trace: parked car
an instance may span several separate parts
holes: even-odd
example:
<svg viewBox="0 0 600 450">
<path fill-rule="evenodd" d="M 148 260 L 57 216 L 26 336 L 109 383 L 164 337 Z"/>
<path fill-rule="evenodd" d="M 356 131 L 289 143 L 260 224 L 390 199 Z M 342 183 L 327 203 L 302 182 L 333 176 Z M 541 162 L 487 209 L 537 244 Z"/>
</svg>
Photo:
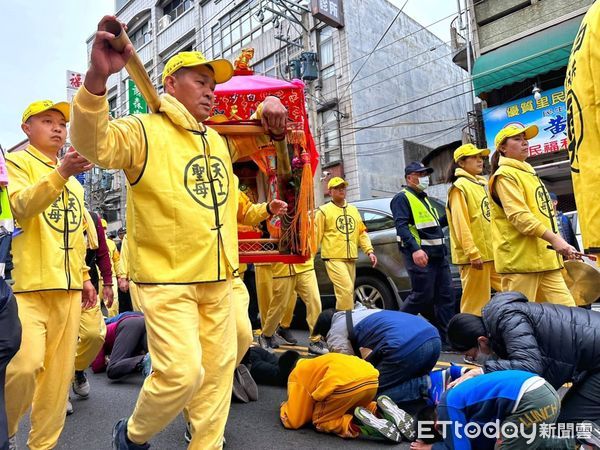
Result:
<svg viewBox="0 0 600 450">
<path fill-rule="evenodd" d="M 351 202 L 357 208 L 366 226 L 378 260 L 377 266 L 373 268 L 369 259 L 360 249 L 357 263 L 355 289 L 355 300 L 370 308 L 392 309 L 397 310 L 411 290 L 411 284 L 406 268 L 403 255 L 398 248 L 395 226 L 390 206 L 392 197 Z M 315 258 L 315 268 L 324 309 L 335 307 L 335 298 L 333 286 L 327 274 L 325 266 L 318 252 Z M 461 286 L 458 268 L 451 264 L 451 269 L 457 306 L 460 302 Z M 439 199 L 429 197 L 432 203 L 440 215 L 445 215 L 445 206 Z M 300 300 L 297 305 L 295 316 L 300 323 L 304 321 L 304 305 Z M 449 250 L 448 228 L 444 228 L 444 232 Z"/>
</svg>

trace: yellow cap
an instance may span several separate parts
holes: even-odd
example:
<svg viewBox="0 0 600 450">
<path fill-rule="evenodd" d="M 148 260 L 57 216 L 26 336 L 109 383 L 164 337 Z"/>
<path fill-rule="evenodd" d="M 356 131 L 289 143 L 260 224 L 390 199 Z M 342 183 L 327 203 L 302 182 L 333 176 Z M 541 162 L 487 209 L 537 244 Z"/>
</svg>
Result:
<svg viewBox="0 0 600 450">
<path fill-rule="evenodd" d="M 162 80 L 163 86 L 166 77 L 171 75 L 181 68 L 184 67 L 194 67 L 202 65 L 209 65 L 214 72 L 215 81 L 217 84 L 227 82 L 233 75 L 233 67 L 231 63 L 225 59 L 207 60 L 201 52 L 195 51 L 191 51 L 189 52 L 181 52 L 170 58 L 166 64 L 162 76 Z"/>
<path fill-rule="evenodd" d="M 101 219 L 101 223 L 102 227 L 106 229 L 108 225 L 107 221 L 105 219 Z"/>
<path fill-rule="evenodd" d="M 339 177 L 334 177 L 328 181 L 328 189 L 334 188 L 339 186 L 343 184 L 343 185 L 348 186 L 348 182 L 346 182 L 343 178 Z"/>
<path fill-rule="evenodd" d="M 68 123 L 70 116 L 70 104 L 67 102 L 63 102 L 55 103 L 50 100 L 41 100 L 32 103 L 29 105 L 23 114 L 22 119 L 22 123 L 24 123 L 31 117 L 45 111 L 54 109 L 62 113 Z"/>
<path fill-rule="evenodd" d="M 454 152 L 453 159 L 454 157 L 454 162 L 458 162 L 462 158 L 476 155 L 480 155 L 484 157 L 490 154 L 490 149 L 481 149 L 477 148 L 474 144 L 469 143 L 459 146 Z"/>
<path fill-rule="evenodd" d="M 516 136 L 522 133 L 524 133 L 527 140 L 531 139 L 537 135 L 539 131 L 537 125 L 532 125 L 525 127 L 518 125 L 512 124 L 505 127 L 498 132 L 494 140 L 495 146 L 497 149 L 507 138 Z"/>
</svg>

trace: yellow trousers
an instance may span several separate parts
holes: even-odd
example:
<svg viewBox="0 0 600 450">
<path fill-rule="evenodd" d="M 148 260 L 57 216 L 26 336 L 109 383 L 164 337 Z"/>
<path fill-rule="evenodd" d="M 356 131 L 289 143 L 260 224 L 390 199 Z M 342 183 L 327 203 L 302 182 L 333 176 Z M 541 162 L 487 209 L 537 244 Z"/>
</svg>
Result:
<svg viewBox="0 0 600 450">
<path fill-rule="evenodd" d="M 75 361 L 75 370 L 82 371 L 86 369 L 95 359 L 104 343 L 106 332 L 106 327 L 103 316 L 101 311 L 99 301 L 95 306 L 87 310 L 82 310 L 81 314 L 78 339 Z"/>
<path fill-rule="evenodd" d="M 112 287 L 113 295 L 113 302 L 110 308 L 107 307 L 108 317 L 114 317 L 119 314 L 118 288 L 117 278 L 113 276 L 112 283 L 113 283 Z M 99 292 L 98 292 L 100 300 L 104 301 L 103 294 L 103 282 L 101 278 L 99 280 Z M 105 303 L 106 306 L 106 302 Z"/>
<path fill-rule="evenodd" d="M 233 279 L 232 287 L 233 291 L 232 308 L 235 315 L 237 343 L 237 348 L 236 367 L 239 365 L 243 357 L 249 348 L 253 340 L 252 327 L 248 312 L 249 300 L 250 300 L 248 291 L 240 276 Z"/>
<path fill-rule="evenodd" d="M 262 326 L 264 327 L 270 304 L 272 303 L 273 297 L 273 277 L 271 265 L 255 265 L 256 288 L 259 313 Z"/>
<path fill-rule="evenodd" d="M 311 270 L 289 277 L 274 279 L 274 286 L 281 280 L 284 298 L 288 298 L 288 304 L 281 320 L 281 326 L 284 328 L 289 328 L 293 319 L 293 314 L 296 304 L 297 295 L 299 296 L 306 305 L 306 320 L 309 327 L 311 341 L 318 341 L 321 336 L 313 336 L 312 334 L 315 323 L 322 309 L 319 289 L 315 270 Z M 274 287 L 275 292 L 279 289 Z"/>
<path fill-rule="evenodd" d="M 494 261 L 484 262 L 482 271 L 475 269 L 469 264 L 459 266 L 462 288 L 462 295 L 460 309 L 460 313 L 468 313 L 481 316 L 481 310 L 489 301 L 491 297 L 491 290 L 492 288 L 498 292 L 502 291 L 501 282 L 501 276 L 495 272 Z"/>
<path fill-rule="evenodd" d="M 128 438 L 135 443 L 142 444 L 164 428 L 186 407 L 192 427 L 192 440 L 188 449 L 222 449 L 223 436 L 230 405 L 236 354 L 235 321 L 232 309 L 232 281 L 181 285 L 136 285 L 145 319 L 149 351 L 152 359 L 153 373 L 145 379 L 135 409 L 128 422 Z"/>
<path fill-rule="evenodd" d="M 328 260 L 324 262 L 329 277 L 334 287 L 334 291 L 336 298 L 336 310 L 352 310 L 354 307 L 354 286 L 356 275 L 356 264 L 354 260 Z"/>
<path fill-rule="evenodd" d="M 74 364 L 81 309 L 81 291 L 42 291 L 16 294 L 19 316 L 22 326 L 22 340 L 20 350 L 7 366 L 6 385 L 6 407 L 9 436 L 16 434 L 20 420 L 31 406 L 31 428 L 27 445 L 30 450 L 46 450 L 54 448 L 63 429 L 66 415 L 66 402 L 73 374 L 71 369 Z"/>
<path fill-rule="evenodd" d="M 524 294 L 530 301 L 541 302 L 546 302 L 568 306 L 576 306 L 575 302 L 565 282 L 560 270 L 558 269 L 553 271 L 534 273 L 502 274 L 502 291 L 518 291 Z"/>
</svg>

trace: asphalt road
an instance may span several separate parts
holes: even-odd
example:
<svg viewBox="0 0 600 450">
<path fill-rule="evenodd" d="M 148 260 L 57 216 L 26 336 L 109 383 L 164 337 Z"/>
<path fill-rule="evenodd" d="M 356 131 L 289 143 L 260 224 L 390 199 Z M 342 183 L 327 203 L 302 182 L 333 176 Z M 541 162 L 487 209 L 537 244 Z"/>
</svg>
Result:
<svg viewBox="0 0 600 450">
<path fill-rule="evenodd" d="M 286 389 L 259 385 L 259 401 L 246 404 L 233 403 L 225 433 L 227 449 L 262 450 L 307 449 L 393 448 L 408 449 L 407 443 L 397 445 L 361 440 L 345 440 L 333 435 L 319 433 L 310 428 L 298 430 L 285 430 L 279 420 L 278 410 L 280 403 L 286 399 Z M 132 412 L 142 381 L 141 375 L 136 375 L 119 382 L 112 382 L 103 374 L 93 374 L 88 369 L 88 377 L 92 388 L 89 398 L 82 400 L 71 394 L 74 414 L 68 417 L 57 448 L 61 450 L 107 450 L 111 448 L 111 433 L 113 424 L 119 419 L 127 416 Z M 185 449 L 183 418 L 180 416 L 151 441 L 152 449 L 163 450 Z M 30 425 L 27 419 L 22 422 L 18 436 L 18 442 L 21 449 L 25 449 L 26 435 Z M 439 365 L 444 366 L 450 361 L 457 362 L 461 360 L 457 355 L 444 354 Z M 302 346 L 307 344 L 307 331 L 294 331 Z"/>
</svg>

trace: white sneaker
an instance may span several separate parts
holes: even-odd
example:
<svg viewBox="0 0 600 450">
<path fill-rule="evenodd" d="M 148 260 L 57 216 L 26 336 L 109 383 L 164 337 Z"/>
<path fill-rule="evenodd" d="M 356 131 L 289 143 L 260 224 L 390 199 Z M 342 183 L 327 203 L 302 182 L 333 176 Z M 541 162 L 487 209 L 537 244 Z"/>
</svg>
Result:
<svg viewBox="0 0 600 450">
<path fill-rule="evenodd" d="M 308 348 L 308 352 L 315 355 L 323 355 L 329 353 L 329 351 L 322 340 L 318 340 L 320 341 L 310 342 Z"/>
<path fill-rule="evenodd" d="M 77 395 L 84 398 L 88 397 L 90 392 L 90 386 L 84 371 L 75 371 L 74 379 L 72 385 L 73 392 Z"/>
<path fill-rule="evenodd" d="M 72 415 L 74 411 L 73 406 L 70 400 L 69 398 L 67 401 L 66 416 Z"/>
</svg>

